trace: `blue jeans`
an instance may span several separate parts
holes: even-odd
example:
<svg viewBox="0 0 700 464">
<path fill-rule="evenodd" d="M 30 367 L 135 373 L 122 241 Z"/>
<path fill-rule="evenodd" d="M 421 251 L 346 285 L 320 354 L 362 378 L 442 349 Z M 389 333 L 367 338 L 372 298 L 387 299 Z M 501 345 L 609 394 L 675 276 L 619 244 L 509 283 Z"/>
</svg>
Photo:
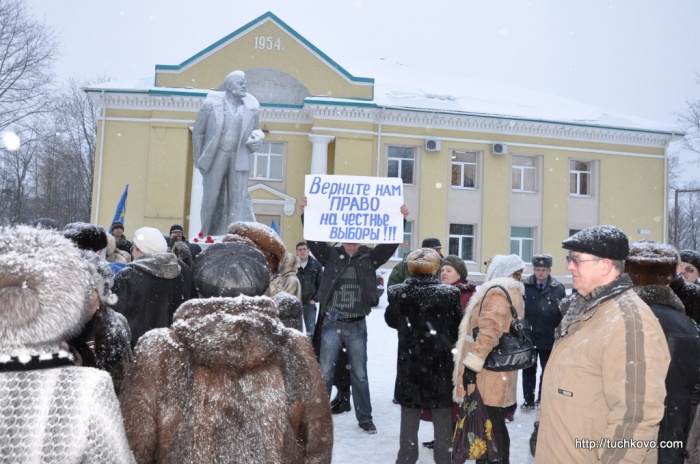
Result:
<svg viewBox="0 0 700 464">
<path fill-rule="evenodd" d="M 316 309 L 316 304 L 304 303 L 303 306 L 303 318 L 304 324 L 306 328 L 306 334 L 308 337 L 312 337 L 314 332 L 317 318 Z"/>
<path fill-rule="evenodd" d="M 347 323 L 336 321 L 332 321 L 326 318 L 322 328 L 320 355 L 320 368 L 330 398 L 333 380 L 337 361 L 341 350 L 344 346 L 347 352 L 351 379 L 352 395 L 357 420 L 359 424 L 366 423 L 372 421 L 370 395 L 367 371 L 367 333 L 366 318 L 356 322 Z"/>
</svg>

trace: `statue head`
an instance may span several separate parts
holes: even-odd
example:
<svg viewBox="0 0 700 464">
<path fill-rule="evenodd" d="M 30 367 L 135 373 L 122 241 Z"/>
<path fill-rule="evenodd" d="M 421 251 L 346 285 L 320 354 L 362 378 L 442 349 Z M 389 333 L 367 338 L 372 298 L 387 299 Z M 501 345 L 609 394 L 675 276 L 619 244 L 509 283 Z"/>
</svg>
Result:
<svg viewBox="0 0 700 464">
<path fill-rule="evenodd" d="M 242 98 L 246 96 L 247 92 L 247 83 L 245 77 L 245 72 L 238 70 L 236 70 L 227 75 L 224 82 L 224 88 L 227 93 L 236 98 Z"/>
</svg>

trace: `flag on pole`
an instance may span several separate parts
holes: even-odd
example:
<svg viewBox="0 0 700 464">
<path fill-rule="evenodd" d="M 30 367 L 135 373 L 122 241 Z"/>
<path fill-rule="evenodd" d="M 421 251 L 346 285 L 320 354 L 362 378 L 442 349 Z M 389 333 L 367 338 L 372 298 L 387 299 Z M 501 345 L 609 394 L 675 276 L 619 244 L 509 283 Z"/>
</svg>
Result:
<svg viewBox="0 0 700 464">
<path fill-rule="evenodd" d="M 279 232 L 276 224 L 274 220 L 272 220 L 271 224 L 271 228 L 279 237 Z"/>
<path fill-rule="evenodd" d="M 117 222 L 124 222 L 128 192 L 129 183 L 127 184 L 119 202 L 116 208 L 115 214 L 112 223 Z M 111 226 L 110 228 L 110 234 L 111 232 Z"/>
</svg>

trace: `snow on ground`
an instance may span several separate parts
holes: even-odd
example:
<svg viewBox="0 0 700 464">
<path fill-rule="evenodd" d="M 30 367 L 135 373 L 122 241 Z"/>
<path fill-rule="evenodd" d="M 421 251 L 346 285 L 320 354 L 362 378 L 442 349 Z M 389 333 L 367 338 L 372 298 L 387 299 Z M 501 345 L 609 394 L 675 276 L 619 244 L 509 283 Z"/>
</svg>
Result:
<svg viewBox="0 0 700 464">
<path fill-rule="evenodd" d="M 373 412 L 373 419 L 378 431 L 377 435 L 366 435 L 358 426 L 353 407 L 350 412 L 333 416 L 334 426 L 334 445 L 332 463 L 337 464 L 389 464 L 395 462 L 399 444 L 400 406 L 392 403 L 396 366 L 397 335 L 395 330 L 388 327 L 384 320 L 384 309 L 387 303 L 385 293 L 380 302 L 367 319 L 368 333 L 368 372 Z M 529 452 L 529 438 L 533 429 L 535 411 L 522 412 L 519 408 L 523 401 L 520 375 L 518 389 L 518 409 L 515 414 L 515 420 L 507 425 L 511 439 L 510 462 L 514 464 L 528 464 L 535 463 Z M 421 421 L 418 440 L 422 443 L 433 439 L 432 423 Z M 418 464 L 434 463 L 432 451 L 420 445 Z"/>
</svg>

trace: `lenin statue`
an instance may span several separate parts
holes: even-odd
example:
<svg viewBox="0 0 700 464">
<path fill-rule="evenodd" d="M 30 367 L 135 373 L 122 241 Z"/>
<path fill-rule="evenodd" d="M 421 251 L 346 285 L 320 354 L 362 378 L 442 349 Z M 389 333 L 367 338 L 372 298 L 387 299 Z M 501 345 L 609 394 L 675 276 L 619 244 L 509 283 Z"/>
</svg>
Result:
<svg viewBox="0 0 700 464">
<path fill-rule="evenodd" d="M 248 182 L 250 166 L 250 155 L 258 150 L 265 135 L 260 129 L 258 110 L 260 105 L 256 98 L 247 93 L 247 84 L 243 71 L 233 71 L 225 79 L 222 91 L 212 91 L 206 98 L 197 116 L 193 129 L 193 143 L 194 165 L 202 174 L 201 231 L 206 235 L 224 235 L 229 224 L 240 221 L 255 221 L 252 204 L 252 199 L 248 191 Z"/>
</svg>

